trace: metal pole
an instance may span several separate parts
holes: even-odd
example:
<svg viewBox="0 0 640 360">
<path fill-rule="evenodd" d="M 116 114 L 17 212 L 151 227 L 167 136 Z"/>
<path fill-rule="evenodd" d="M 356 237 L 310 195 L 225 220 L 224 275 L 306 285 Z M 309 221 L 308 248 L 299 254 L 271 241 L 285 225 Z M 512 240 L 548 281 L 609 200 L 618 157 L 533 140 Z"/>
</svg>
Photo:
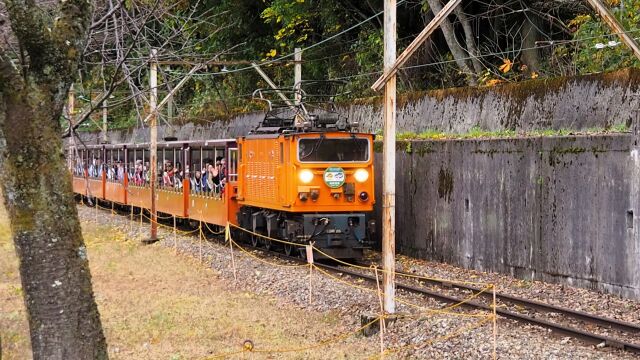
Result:
<svg viewBox="0 0 640 360">
<path fill-rule="evenodd" d="M 151 50 L 150 73 L 150 97 L 149 101 L 150 111 L 150 167 L 150 173 L 151 215 L 151 228 L 149 241 L 153 242 L 157 241 L 157 222 L 156 199 L 157 167 L 157 57 L 156 59 L 157 52 L 156 48 Z"/>
<path fill-rule="evenodd" d="M 301 100 L 301 93 L 300 93 L 302 77 L 302 52 L 301 48 L 295 48 L 294 53 L 294 76 L 295 98 L 295 105 L 299 105 Z"/>
<path fill-rule="evenodd" d="M 280 91 L 279 91 L 277 86 L 276 85 L 269 77 L 260 67 L 260 66 L 254 63 L 251 64 L 251 65 L 272 89 L 274 89 L 279 96 L 289 107 L 293 107 L 294 106 L 288 98 Z"/>
<path fill-rule="evenodd" d="M 623 27 L 617 20 L 611 12 L 606 5 L 605 5 L 599 0 L 587 0 L 587 1 L 604 21 L 621 39 L 632 51 L 637 58 L 640 59 L 640 47 L 633 37 L 629 35 Z"/>
<path fill-rule="evenodd" d="M 385 84 L 383 116 L 384 123 L 383 140 L 383 183 L 382 246 L 383 268 L 384 308 L 387 314 L 395 314 L 395 182 L 395 173 L 396 163 L 395 159 L 396 119 L 396 76 L 394 73 Z M 384 5 L 384 72 L 390 71 L 396 60 L 396 0 L 385 0 Z"/>
<path fill-rule="evenodd" d="M 102 126 L 102 141 L 103 143 L 107 143 L 108 139 L 107 138 L 107 129 L 108 107 L 107 100 L 105 99 L 102 104 L 102 115 L 103 119 Z"/>
</svg>

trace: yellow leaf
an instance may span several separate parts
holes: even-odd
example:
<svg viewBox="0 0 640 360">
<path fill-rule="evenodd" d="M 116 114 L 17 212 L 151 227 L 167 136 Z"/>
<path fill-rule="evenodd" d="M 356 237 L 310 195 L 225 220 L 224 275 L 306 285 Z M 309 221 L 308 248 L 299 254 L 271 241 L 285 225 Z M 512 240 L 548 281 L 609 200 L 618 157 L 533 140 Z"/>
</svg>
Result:
<svg viewBox="0 0 640 360">
<path fill-rule="evenodd" d="M 540 75 L 536 72 L 532 72 L 531 74 L 531 78 L 534 79 L 538 78 L 539 76 Z"/>
<path fill-rule="evenodd" d="M 510 59 L 504 59 L 503 61 L 504 63 L 498 69 L 504 73 L 506 73 L 510 71 L 513 65 L 513 64 Z"/>
<path fill-rule="evenodd" d="M 486 86 L 494 86 L 498 84 L 503 82 L 502 80 L 498 79 L 491 79 L 486 82 Z"/>
<path fill-rule="evenodd" d="M 271 49 L 269 53 L 268 51 L 266 54 L 267 57 L 275 57 L 277 53 L 277 50 L 275 49 Z"/>
</svg>

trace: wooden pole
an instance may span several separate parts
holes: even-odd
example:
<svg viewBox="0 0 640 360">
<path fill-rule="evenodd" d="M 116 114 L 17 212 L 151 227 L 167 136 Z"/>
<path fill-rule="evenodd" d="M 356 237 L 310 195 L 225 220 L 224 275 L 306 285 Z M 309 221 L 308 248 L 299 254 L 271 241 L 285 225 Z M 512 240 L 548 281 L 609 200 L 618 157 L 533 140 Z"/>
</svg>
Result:
<svg viewBox="0 0 640 360">
<path fill-rule="evenodd" d="M 396 77 L 395 73 L 388 78 L 385 87 L 383 117 L 384 122 L 383 141 L 383 201 L 382 230 L 383 234 L 382 243 L 382 252 L 384 273 L 383 278 L 384 300 L 384 309 L 389 314 L 395 313 L 395 202 L 395 175 L 396 163 L 395 159 L 396 119 Z M 384 5 L 384 69 L 385 73 L 391 70 L 396 58 L 396 0 L 385 0 Z"/>
<path fill-rule="evenodd" d="M 387 66 L 385 62 L 385 69 L 383 74 L 372 86 L 373 91 L 379 91 L 397 72 L 404 64 L 426 40 L 442 23 L 447 16 L 451 14 L 456 7 L 460 4 L 462 0 L 450 0 L 441 11 L 436 14 L 434 18 L 425 28 L 403 52 L 396 60 L 395 55 L 395 36 L 394 39 L 394 56 L 392 64 Z M 394 19 L 393 17 L 394 35 L 395 33 L 395 7 L 394 9 Z M 385 45 L 387 40 L 387 28 L 385 23 Z M 387 11 L 385 6 L 385 22 L 387 17 Z M 385 55 L 385 61 L 387 60 Z"/>
<path fill-rule="evenodd" d="M 621 24 L 617 20 L 605 4 L 604 4 L 599 0 L 587 0 L 587 1 L 604 21 L 620 38 L 632 51 L 637 58 L 640 59 L 640 47 L 634 38 L 628 34 Z"/>
<path fill-rule="evenodd" d="M 492 287 L 493 293 L 493 356 L 492 356 L 494 360 L 497 359 L 497 311 L 496 306 L 497 308 L 496 297 L 496 286 L 494 283 Z"/>
<path fill-rule="evenodd" d="M 156 59 L 157 52 L 156 48 L 151 50 L 150 73 L 150 97 L 149 101 L 150 111 L 150 140 L 151 144 L 150 155 L 150 182 L 151 204 L 151 229 L 149 242 L 153 242 L 157 241 L 157 222 L 156 199 L 157 167 L 157 57 Z"/>
<path fill-rule="evenodd" d="M 157 109 L 161 108 L 171 100 L 172 100 L 173 96 L 191 77 L 194 73 L 202 68 L 202 65 L 198 65 L 194 66 L 184 78 L 170 91 L 168 95 L 163 98 L 158 104 L 157 102 L 157 62 L 151 62 L 152 69 L 155 65 L 156 81 L 156 87 L 152 88 L 152 93 L 155 88 L 155 103 L 157 103 L 155 107 L 156 111 L 148 114 L 143 121 L 145 123 L 150 121 L 153 117 L 157 117 Z"/>
<path fill-rule="evenodd" d="M 302 52 L 301 48 L 295 48 L 294 53 L 294 76 L 295 98 L 295 105 L 299 105 L 301 101 L 301 94 L 300 89 L 301 91 L 302 71 Z"/>
<path fill-rule="evenodd" d="M 176 221 L 176 217 L 177 216 L 173 215 L 173 229 L 174 245 L 175 253 L 177 253 L 177 231 L 176 227 L 177 227 Z"/>
<path fill-rule="evenodd" d="M 73 129 L 74 124 L 75 104 L 75 93 L 74 84 L 71 84 L 68 95 L 68 104 L 69 128 Z M 76 160 L 72 164 L 78 161 L 76 142 L 73 132 L 71 134 L 71 143 L 74 151 L 73 158 Z M 74 167 L 75 169 L 75 164 Z"/>
</svg>

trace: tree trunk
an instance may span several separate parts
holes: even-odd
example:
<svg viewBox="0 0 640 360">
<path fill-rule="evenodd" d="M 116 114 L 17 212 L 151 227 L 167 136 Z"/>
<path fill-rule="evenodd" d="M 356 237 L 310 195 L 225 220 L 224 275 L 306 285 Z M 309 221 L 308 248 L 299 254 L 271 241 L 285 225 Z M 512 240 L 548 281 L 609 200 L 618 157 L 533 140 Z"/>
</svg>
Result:
<svg viewBox="0 0 640 360">
<path fill-rule="evenodd" d="M 539 53 L 536 47 L 536 42 L 538 39 L 538 25 L 536 16 L 531 15 L 526 18 L 521 30 L 521 45 L 522 49 L 521 60 L 528 68 L 528 73 L 540 71 L 539 60 Z"/>
<path fill-rule="evenodd" d="M 10 219 L 14 242 L 20 265 L 20 273 L 28 316 L 34 359 L 107 359 L 107 347 L 92 289 L 86 249 L 83 240 L 75 202 L 73 198 L 70 173 L 65 165 L 58 121 L 62 109 L 50 102 L 50 98 L 37 89 L 26 87 L 17 93 L 4 94 L 4 121 L 2 128 L 6 146 L 2 169 L 2 184 L 4 200 Z"/>
<path fill-rule="evenodd" d="M 461 23 L 465 36 L 465 41 L 468 52 L 472 57 L 471 60 L 476 75 L 481 74 L 484 69 L 482 64 L 478 56 L 480 54 L 475 41 L 474 37 L 474 33 L 468 18 L 463 10 L 459 6 L 453 11 L 458 18 Z"/>
<path fill-rule="evenodd" d="M 469 65 L 467 61 L 468 54 L 466 52 L 460 45 L 456 37 L 454 27 L 448 19 L 445 19 L 442 24 L 441 28 L 448 46 L 458 66 L 467 78 L 468 85 L 474 86 L 477 85 L 477 77 L 475 72 Z M 427 0 L 433 13 L 436 14 L 442 10 L 442 6 L 439 0 Z"/>
<path fill-rule="evenodd" d="M 19 264 L 22 285 L 27 312 L 34 359 L 60 360 L 91 359 L 108 359 L 107 347 L 93 293 L 87 256 L 72 190 L 71 173 L 66 167 L 62 145 L 60 119 L 69 88 L 78 71 L 78 64 L 87 36 L 92 10 L 91 2 L 84 0 L 61 1 L 55 22 L 51 23 L 34 1 L 6 0 L 12 30 L 20 45 L 19 61 L 9 55 L 0 46 L 0 136 L 1 164 L 0 179 Z"/>
</svg>

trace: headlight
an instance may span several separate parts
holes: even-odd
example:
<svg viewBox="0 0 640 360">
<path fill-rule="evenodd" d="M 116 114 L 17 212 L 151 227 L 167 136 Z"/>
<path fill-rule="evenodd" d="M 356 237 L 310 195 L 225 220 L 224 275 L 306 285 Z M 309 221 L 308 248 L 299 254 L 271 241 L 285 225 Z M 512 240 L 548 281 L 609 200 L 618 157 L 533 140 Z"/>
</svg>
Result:
<svg viewBox="0 0 640 360">
<path fill-rule="evenodd" d="M 361 183 L 366 182 L 369 176 L 369 172 L 365 169 L 358 169 L 354 174 L 355 180 Z"/>
<path fill-rule="evenodd" d="M 299 172 L 299 179 L 302 183 L 306 184 L 310 183 L 313 179 L 313 175 L 314 176 L 312 171 L 308 169 L 304 169 Z"/>
</svg>

